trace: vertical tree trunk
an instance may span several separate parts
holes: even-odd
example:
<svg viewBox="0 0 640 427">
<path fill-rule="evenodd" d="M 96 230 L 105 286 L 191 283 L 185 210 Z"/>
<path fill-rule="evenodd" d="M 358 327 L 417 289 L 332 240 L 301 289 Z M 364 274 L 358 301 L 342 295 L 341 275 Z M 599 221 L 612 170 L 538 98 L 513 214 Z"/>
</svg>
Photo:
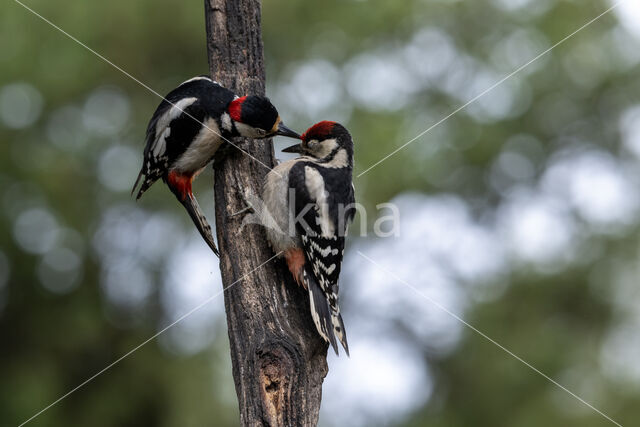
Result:
<svg viewBox="0 0 640 427">
<path fill-rule="evenodd" d="M 241 425 L 298 426 L 316 425 L 321 399 L 321 387 L 328 370 L 326 360 L 327 346 L 316 332 L 310 315 L 308 298 L 305 292 L 293 283 L 283 261 L 278 258 L 251 272 L 274 255 L 267 243 L 262 227 L 252 224 L 241 229 L 242 217 L 228 217 L 243 207 L 242 193 L 246 187 L 260 195 L 263 180 L 269 169 L 232 147 L 221 162 L 215 164 L 215 195 L 217 236 L 221 254 L 220 261 L 223 283 L 225 287 L 244 277 L 224 293 L 234 379 L 239 402 Z M 205 0 L 208 57 L 212 78 L 239 94 L 264 94 L 265 76 L 260 21 L 260 2 L 256 0 Z M 239 145 L 257 159 L 269 166 L 274 164 L 273 148 L 270 140 L 236 140 Z"/>
</svg>

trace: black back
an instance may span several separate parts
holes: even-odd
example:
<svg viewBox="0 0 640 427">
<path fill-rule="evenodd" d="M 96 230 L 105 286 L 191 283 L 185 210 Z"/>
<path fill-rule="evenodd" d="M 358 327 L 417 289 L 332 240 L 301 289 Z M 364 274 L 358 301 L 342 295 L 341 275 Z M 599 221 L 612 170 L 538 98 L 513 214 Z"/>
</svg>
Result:
<svg viewBox="0 0 640 427">
<path fill-rule="evenodd" d="M 207 77 L 203 76 L 199 78 L 194 78 L 182 84 L 167 94 L 156 109 L 149 122 L 146 133 L 143 165 L 134 187 L 134 191 L 141 179 L 143 183 L 137 195 L 137 199 L 156 181 L 165 175 L 168 169 L 185 150 L 202 128 L 202 123 L 212 117 L 218 118 L 226 111 L 229 104 L 235 98 L 235 94 Z M 163 132 L 169 127 L 169 135 L 165 141 L 165 147 L 158 156 L 154 152 L 159 136 L 155 134 L 159 120 L 166 120 L 166 116 L 175 105 L 188 98 L 197 98 L 194 102 L 187 106 L 159 131 Z M 224 138 L 231 137 L 219 126 Z"/>
<path fill-rule="evenodd" d="M 210 117 L 218 117 L 226 111 L 228 105 L 235 97 L 234 93 L 208 78 L 203 78 L 185 82 L 167 94 L 157 108 L 149 122 L 146 135 L 145 159 L 147 157 L 147 153 L 152 147 L 157 137 L 155 133 L 158 120 L 182 99 L 197 98 L 195 102 L 183 110 L 186 112 L 179 116 L 170 123 L 171 131 L 170 137 L 172 144 L 167 141 L 168 145 L 177 145 L 174 151 L 183 152 L 182 144 L 188 144 L 202 127 L 200 123 Z M 170 161 L 175 160 L 175 152 L 173 157 L 170 153 Z"/>
</svg>

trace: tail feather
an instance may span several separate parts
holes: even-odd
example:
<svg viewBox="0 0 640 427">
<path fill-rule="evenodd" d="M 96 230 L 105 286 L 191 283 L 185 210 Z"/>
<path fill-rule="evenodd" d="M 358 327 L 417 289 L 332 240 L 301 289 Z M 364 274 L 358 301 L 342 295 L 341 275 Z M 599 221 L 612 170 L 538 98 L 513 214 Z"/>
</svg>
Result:
<svg viewBox="0 0 640 427">
<path fill-rule="evenodd" d="M 144 192 L 149 189 L 151 185 L 157 181 L 160 178 L 158 177 L 147 176 L 144 172 L 144 169 L 140 171 L 131 191 L 132 196 L 140 183 L 140 188 L 136 196 L 136 200 L 140 199 L 140 198 Z"/>
<path fill-rule="evenodd" d="M 181 202 L 186 209 L 194 224 L 205 241 L 214 253 L 215 255 L 219 257 L 219 251 L 214 240 L 211 227 L 208 222 L 197 201 L 190 193 L 185 199 L 181 201 Z"/>
<path fill-rule="evenodd" d="M 187 211 L 193 222 L 203 238 L 212 250 L 216 256 L 219 256 L 219 252 L 214 241 L 211 228 L 195 197 L 192 193 L 192 183 L 194 176 L 181 174 L 175 171 L 171 171 L 164 179 L 167 185 Z M 142 190 L 149 179 L 143 183 Z"/>
<path fill-rule="evenodd" d="M 346 333 L 342 317 L 339 311 L 337 311 L 332 313 L 331 319 L 333 327 L 333 330 L 338 339 L 341 343 L 348 357 L 349 355 L 349 351 Z"/>
<path fill-rule="evenodd" d="M 141 169 L 133 186 L 131 192 L 132 197 L 134 193 L 140 182 L 140 181 L 144 175 L 143 170 Z M 137 199 L 141 196 L 139 195 L 135 198 Z"/>
<path fill-rule="evenodd" d="M 346 335 L 342 318 L 338 310 L 333 310 L 329 303 L 325 294 L 312 275 L 304 271 L 303 273 L 304 281 L 309 292 L 311 314 L 318 332 L 325 341 L 329 342 L 337 355 L 339 355 L 338 347 L 336 337 L 337 336 L 346 352 L 347 356 L 349 356 L 348 344 L 346 339 Z"/>
</svg>

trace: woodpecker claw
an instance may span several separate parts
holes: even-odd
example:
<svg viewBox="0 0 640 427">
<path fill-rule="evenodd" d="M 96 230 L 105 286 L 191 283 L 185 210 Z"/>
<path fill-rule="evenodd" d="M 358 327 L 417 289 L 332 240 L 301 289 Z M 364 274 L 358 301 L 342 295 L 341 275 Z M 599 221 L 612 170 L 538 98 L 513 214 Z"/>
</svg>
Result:
<svg viewBox="0 0 640 427">
<path fill-rule="evenodd" d="M 240 191 L 241 197 L 245 205 L 246 206 L 239 211 L 229 215 L 229 218 L 233 218 L 247 213 L 255 213 L 255 210 L 248 196 L 244 192 Z"/>
<path fill-rule="evenodd" d="M 255 212 L 254 208 L 250 205 L 245 207 L 239 211 L 229 215 L 229 218 L 237 217 L 238 216 L 249 212 L 253 213 Z"/>
</svg>

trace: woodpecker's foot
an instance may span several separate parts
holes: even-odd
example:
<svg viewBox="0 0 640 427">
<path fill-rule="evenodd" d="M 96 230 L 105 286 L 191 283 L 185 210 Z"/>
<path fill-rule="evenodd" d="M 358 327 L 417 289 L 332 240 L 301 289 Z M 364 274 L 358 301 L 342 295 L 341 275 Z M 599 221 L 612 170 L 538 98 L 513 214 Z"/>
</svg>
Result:
<svg viewBox="0 0 640 427">
<path fill-rule="evenodd" d="M 230 215 L 229 217 L 232 218 L 249 213 L 255 213 L 255 209 L 254 209 L 253 205 L 249 199 L 252 198 L 253 194 L 249 195 L 244 192 L 241 191 L 239 192 L 243 201 L 245 205 L 245 207 L 239 211 Z M 251 193 L 251 191 L 247 189 L 247 192 Z"/>
<path fill-rule="evenodd" d="M 228 216 L 231 218 L 235 217 L 248 213 L 253 213 L 255 212 L 253 207 L 249 205 L 239 211 Z"/>
</svg>

